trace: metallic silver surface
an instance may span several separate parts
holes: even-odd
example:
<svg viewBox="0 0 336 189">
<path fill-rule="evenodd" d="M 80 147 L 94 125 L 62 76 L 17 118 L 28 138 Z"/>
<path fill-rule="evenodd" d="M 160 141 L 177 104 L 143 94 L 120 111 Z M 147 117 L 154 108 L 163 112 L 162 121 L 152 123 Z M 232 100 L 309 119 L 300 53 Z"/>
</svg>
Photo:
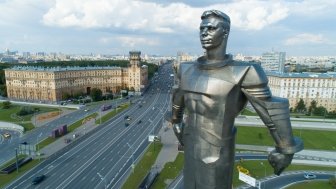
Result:
<svg viewBox="0 0 336 189">
<path fill-rule="evenodd" d="M 247 101 L 250 101 L 269 130 L 276 144 L 276 150 L 269 154 L 269 162 L 274 168 L 275 174 L 280 174 L 291 162 L 294 153 L 303 149 L 303 145 L 300 139 L 294 139 L 289 119 L 288 100 L 272 96 L 265 73 L 259 65 L 243 62 L 233 61 L 231 56 L 226 53 L 226 46 L 230 28 L 230 20 L 228 16 L 217 10 L 206 11 L 202 16 L 202 21 L 200 25 L 200 39 L 202 46 L 206 51 L 206 55 L 201 57 L 195 62 L 181 63 L 177 73 L 181 84 L 173 92 L 173 105 L 172 112 L 167 117 L 174 125 L 174 130 L 177 137 L 184 146 L 185 155 L 184 174 L 184 189 L 227 189 L 232 188 L 232 180 L 234 160 L 234 150 L 236 129 L 234 125 L 235 118 L 246 105 Z"/>
</svg>

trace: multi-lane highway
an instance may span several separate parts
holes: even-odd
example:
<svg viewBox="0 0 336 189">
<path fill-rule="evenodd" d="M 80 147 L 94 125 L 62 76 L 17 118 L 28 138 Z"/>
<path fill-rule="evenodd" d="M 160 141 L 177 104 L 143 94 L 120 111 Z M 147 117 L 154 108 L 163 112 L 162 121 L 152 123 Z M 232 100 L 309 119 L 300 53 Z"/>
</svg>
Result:
<svg viewBox="0 0 336 189">
<path fill-rule="evenodd" d="M 157 132 L 162 124 L 164 115 L 167 110 L 170 101 L 169 86 L 172 80 L 169 76 L 171 70 L 171 66 L 167 65 L 161 68 L 161 72 L 157 77 L 162 77 L 155 83 L 153 83 L 141 100 L 134 104 L 126 111 L 104 124 L 100 126 L 100 129 L 96 129 L 78 144 L 64 153 L 51 157 L 35 168 L 7 186 L 6 188 L 41 188 L 45 189 L 52 188 L 67 188 L 71 189 L 76 188 L 120 188 L 122 183 L 125 179 L 133 164 L 148 145 L 148 136 Z M 41 174 L 45 174 L 47 178 L 38 185 L 33 187 L 31 183 L 34 177 Z M 130 116 L 131 120 L 127 121 L 125 115 Z M 126 127 L 124 123 L 129 121 L 130 125 Z M 141 108 L 138 103 L 141 103 Z"/>
<path fill-rule="evenodd" d="M 12 137 L 0 143 L 0 164 L 1 164 L 15 157 L 15 148 L 18 148 L 19 144 L 23 142 L 26 142 L 33 145 L 47 137 L 51 134 L 51 131 L 65 124 L 70 125 L 80 119 L 81 119 L 87 115 L 94 112 L 99 111 L 100 105 L 96 105 L 89 110 L 91 111 L 86 112 L 82 109 L 76 111 L 63 116 L 40 127 L 34 129 L 34 130 L 27 132 L 21 137 L 18 136 L 18 132 L 16 132 L 12 133 Z M 118 100 L 117 104 L 118 103 L 121 103 L 122 100 Z"/>
</svg>

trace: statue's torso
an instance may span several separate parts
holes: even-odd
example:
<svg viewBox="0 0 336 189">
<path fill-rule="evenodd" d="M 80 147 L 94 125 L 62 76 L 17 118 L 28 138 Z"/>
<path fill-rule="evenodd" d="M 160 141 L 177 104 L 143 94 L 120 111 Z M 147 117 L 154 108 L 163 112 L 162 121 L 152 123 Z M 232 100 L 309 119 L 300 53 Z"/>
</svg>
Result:
<svg viewBox="0 0 336 189">
<path fill-rule="evenodd" d="M 203 69 L 196 63 L 192 64 L 186 64 L 183 68 L 183 64 L 181 67 L 180 89 L 182 89 L 184 93 L 184 99 L 187 115 L 187 127 L 197 127 L 195 128 L 186 128 L 186 132 L 198 130 L 205 133 L 213 135 L 220 140 L 223 136 L 230 136 L 233 131 L 233 127 L 234 119 L 246 104 L 246 99 L 241 90 L 241 84 L 244 74 L 248 70 L 248 66 L 235 66 L 233 63 L 228 65 L 214 69 Z"/>
</svg>

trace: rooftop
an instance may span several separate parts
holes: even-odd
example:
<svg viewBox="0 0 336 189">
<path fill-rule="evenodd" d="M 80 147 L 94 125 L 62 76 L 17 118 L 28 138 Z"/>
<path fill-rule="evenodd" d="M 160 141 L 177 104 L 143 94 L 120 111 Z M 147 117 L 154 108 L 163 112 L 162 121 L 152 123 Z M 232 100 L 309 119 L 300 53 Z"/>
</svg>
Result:
<svg viewBox="0 0 336 189">
<path fill-rule="evenodd" d="M 288 73 L 270 72 L 266 72 L 267 77 L 268 76 L 272 76 L 286 78 L 325 78 L 323 79 L 332 78 L 336 78 L 336 72 L 318 73 L 309 72 L 297 73 Z"/>
<path fill-rule="evenodd" d="M 13 70 L 20 71 L 18 70 L 27 71 L 47 71 L 54 72 L 72 70 L 74 71 L 79 70 L 77 71 L 86 70 L 106 70 L 117 69 L 121 69 L 121 67 L 113 66 L 97 66 L 81 67 L 77 66 L 57 67 L 50 67 L 32 66 L 15 66 L 11 68 L 7 68 L 6 70 Z"/>
</svg>

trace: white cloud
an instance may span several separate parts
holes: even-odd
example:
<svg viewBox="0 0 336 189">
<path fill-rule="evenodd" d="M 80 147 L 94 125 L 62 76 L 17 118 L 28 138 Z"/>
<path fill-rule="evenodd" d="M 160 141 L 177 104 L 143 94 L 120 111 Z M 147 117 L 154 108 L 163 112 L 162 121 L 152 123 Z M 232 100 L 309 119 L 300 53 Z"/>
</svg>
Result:
<svg viewBox="0 0 336 189">
<path fill-rule="evenodd" d="M 255 0 L 234 1 L 229 3 L 212 5 L 203 8 L 195 7 L 181 3 L 172 3 L 168 5 L 157 4 L 153 2 L 133 1 L 89 0 L 56 0 L 55 4 L 43 17 L 43 22 L 47 25 L 65 27 L 74 26 L 86 28 L 121 28 L 131 30 L 140 30 L 158 33 L 172 33 L 178 30 L 194 30 L 199 27 L 200 20 L 200 16 L 204 10 L 215 9 L 221 10 L 228 13 L 232 20 L 233 27 L 248 30 L 259 30 L 267 26 L 285 18 L 288 16 L 288 9 L 285 4 Z"/>
<path fill-rule="evenodd" d="M 314 0 L 316 1 L 308 0 L 302 0 L 304 1 L 294 2 L 288 1 L 290 2 L 286 3 L 290 9 L 290 13 L 292 14 L 296 14 L 311 17 L 319 17 L 322 15 L 329 15 L 326 13 L 329 13 L 334 14 L 334 13 L 336 6 L 336 1 L 332 0 Z"/>
<path fill-rule="evenodd" d="M 140 46 L 146 45 L 149 46 L 156 46 L 160 44 L 158 39 L 154 38 L 141 37 L 137 36 L 120 36 L 116 37 L 104 37 L 100 38 L 99 42 L 105 44 L 116 43 L 121 45 L 122 47 L 133 48 Z"/>
<path fill-rule="evenodd" d="M 327 39 L 321 34 L 313 34 L 307 33 L 303 33 L 289 38 L 285 40 L 285 44 L 288 45 L 294 45 L 311 44 L 315 44 L 328 43 Z"/>
<path fill-rule="evenodd" d="M 247 0 L 241 0 L 239 1 L 235 1 L 231 3 L 214 5 L 213 8 L 219 8 L 219 10 L 224 10 L 231 18 L 232 25 L 235 27 L 246 30 L 260 30 L 269 25 L 277 22 L 284 19 L 288 16 L 289 8 L 283 3 L 279 2 L 275 3 L 272 1 Z"/>
<path fill-rule="evenodd" d="M 165 6 L 150 2 L 132 1 L 121 1 L 99 0 L 56 0 L 55 6 L 49 9 L 49 10 L 43 17 L 43 23 L 50 26 L 58 26 L 63 27 L 76 26 L 86 28 L 119 28 L 131 30 L 141 30 L 160 33 L 169 33 L 174 32 L 174 27 L 180 27 L 189 28 L 190 25 L 197 26 L 199 21 L 197 19 L 193 19 L 195 14 L 199 16 L 201 11 L 181 3 L 175 3 Z"/>
</svg>

